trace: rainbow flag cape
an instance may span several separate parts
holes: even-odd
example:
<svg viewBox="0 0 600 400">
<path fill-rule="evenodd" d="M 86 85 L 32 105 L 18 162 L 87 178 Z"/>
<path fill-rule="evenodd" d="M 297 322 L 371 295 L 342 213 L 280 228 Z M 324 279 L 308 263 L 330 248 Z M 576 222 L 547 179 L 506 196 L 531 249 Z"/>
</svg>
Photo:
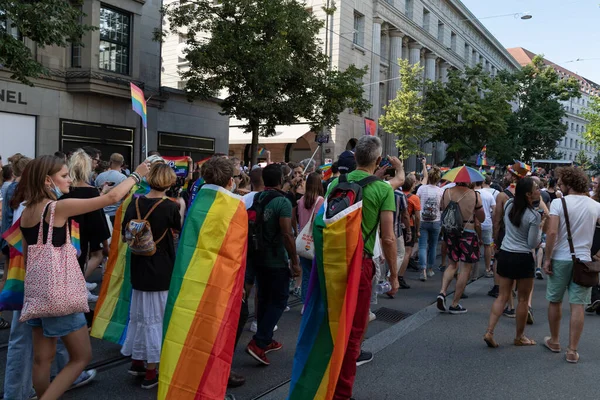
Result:
<svg viewBox="0 0 600 400">
<path fill-rule="evenodd" d="M 167 163 L 174 171 L 177 177 L 177 185 L 182 187 L 185 190 L 187 190 L 188 183 L 187 179 L 189 172 L 189 164 L 190 158 L 187 156 L 182 156 L 180 157 L 162 157 Z"/>
<path fill-rule="evenodd" d="M 150 189 L 147 182 L 143 181 L 138 185 L 134 186 L 130 194 L 119 207 L 115 215 L 115 223 L 111 241 L 108 260 L 98 300 L 95 308 L 91 336 L 118 344 L 123 344 L 129 319 L 130 302 L 132 290 L 130 279 L 130 252 L 128 246 L 121 240 L 121 226 L 126 209 L 134 196 L 147 194 Z"/>
<path fill-rule="evenodd" d="M 323 181 L 326 181 L 331 178 L 332 174 L 332 169 L 331 171 L 332 163 L 327 163 L 325 164 L 320 166 L 319 168 L 323 173 Z"/>
<path fill-rule="evenodd" d="M 248 226 L 247 212 L 241 198 L 218 186 L 206 184 L 200 190 L 188 214 L 180 239 L 163 322 L 163 344 L 160 365 L 158 399 L 184 399 L 222 400 L 225 395 L 231 364 L 241 304 L 245 269 Z"/>
<path fill-rule="evenodd" d="M 132 83 L 130 83 L 131 96 L 132 102 L 132 108 L 142 119 L 144 127 L 147 127 L 147 111 L 146 102 L 143 91 L 139 87 Z"/>
<path fill-rule="evenodd" d="M 332 399 L 341 369 L 348 342 L 356 307 L 364 243 L 361 230 L 362 214 L 362 200 L 329 219 L 324 218 L 325 205 L 318 213 L 313 230 L 315 252 L 306 301 L 294 359 L 289 400 L 320 399 Z"/>
<path fill-rule="evenodd" d="M 487 158 L 487 147 L 485 144 L 478 156 L 476 164 L 478 166 L 486 166 L 488 165 Z"/>
<path fill-rule="evenodd" d="M 71 220 L 70 232 L 72 245 L 76 248 L 77 252 L 77 255 L 80 256 L 81 254 L 80 228 L 78 223 L 74 220 Z"/>
<path fill-rule="evenodd" d="M 6 281 L 3 289 L 0 293 L 0 311 L 11 310 L 19 310 L 22 308 L 24 296 L 24 288 L 25 270 L 24 261 L 22 253 L 22 234 L 20 230 L 20 218 L 2 235 L 9 245 L 9 253 L 8 268 L 4 270 L 7 274 Z"/>
</svg>

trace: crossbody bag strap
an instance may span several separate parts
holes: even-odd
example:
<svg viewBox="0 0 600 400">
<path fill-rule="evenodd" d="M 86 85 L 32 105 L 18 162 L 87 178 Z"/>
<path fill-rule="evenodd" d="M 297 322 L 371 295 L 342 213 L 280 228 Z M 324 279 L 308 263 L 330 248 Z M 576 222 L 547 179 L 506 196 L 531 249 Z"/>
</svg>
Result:
<svg viewBox="0 0 600 400">
<path fill-rule="evenodd" d="M 561 200 L 565 217 L 566 226 L 567 230 L 567 238 L 572 258 L 573 262 L 576 262 L 576 258 L 572 237 L 569 216 L 566 201 L 564 197 L 562 197 Z"/>
</svg>

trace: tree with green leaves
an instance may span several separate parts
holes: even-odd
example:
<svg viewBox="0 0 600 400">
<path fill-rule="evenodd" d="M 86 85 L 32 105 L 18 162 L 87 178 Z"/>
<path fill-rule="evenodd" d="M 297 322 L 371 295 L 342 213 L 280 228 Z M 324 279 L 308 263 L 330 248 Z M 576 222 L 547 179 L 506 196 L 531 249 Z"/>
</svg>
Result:
<svg viewBox="0 0 600 400">
<path fill-rule="evenodd" d="M 590 168 L 592 164 L 590 160 L 586 155 L 584 150 L 580 150 L 576 155 L 574 162 L 579 166 L 587 172 Z"/>
<path fill-rule="evenodd" d="M 389 134 L 395 135 L 400 159 L 407 159 L 409 156 L 421 153 L 420 143 L 428 139 L 428 135 L 423 126 L 425 121 L 423 116 L 422 97 L 422 74 L 423 68 L 417 64 L 411 65 L 407 59 L 398 59 L 399 69 L 400 88 L 397 92 L 396 97 L 390 101 L 388 105 L 384 107 L 385 113 L 379 119 L 379 123 L 384 130 Z"/>
<path fill-rule="evenodd" d="M 430 141 L 437 142 L 445 142 L 448 146 L 448 156 L 452 158 L 454 166 L 460 165 L 462 159 L 468 158 L 480 151 L 484 144 L 488 144 L 489 156 L 494 157 L 498 147 L 491 145 L 496 138 L 505 138 L 511 109 L 509 102 L 514 93 L 513 87 L 504 83 L 499 77 L 492 77 L 482 70 L 481 64 L 473 68 L 468 68 L 464 71 L 452 70 L 448 72 L 448 79 L 446 83 L 429 81 L 425 86 L 424 115 L 428 130 L 431 134 Z"/>
<path fill-rule="evenodd" d="M 26 37 L 41 47 L 50 46 L 68 47 L 72 44 L 82 45 L 81 38 L 87 32 L 97 28 L 81 24 L 81 18 L 86 15 L 80 10 L 81 1 L 49 0 L 40 0 L 36 1 L 26 0 L 0 0 L 0 66 L 9 70 L 12 74 L 11 78 L 32 86 L 31 78 L 35 78 L 48 74 L 47 69 L 34 58 L 30 50 L 21 39 Z"/>
<path fill-rule="evenodd" d="M 593 96 L 590 100 L 586 109 L 582 113 L 583 118 L 585 118 L 588 122 L 583 135 L 585 140 L 590 144 L 597 147 L 600 147 L 600 97 Z"/>
<path fill-rule="evenodd" d="M 511 78 L 518 89 L 514 99 L 518 107 L 513 117 L 517 119 L 514 124 L 510 124 L 509 135 L 513 137 L 522 151 L 522 160 L 542 159 L 547 157 L 555 150 L 558 141 L 565 136 L 567 127 L 561 120 L 566 115 L 561 101 L 580 97 L 579 84 L 575 78 L 561 79 L 555 69 L 551 66 L 544 64 L 543 56 L 537 55 L 530 63 L 514 73 Z"/>
<path fill-rule="evenodd" d="M 186 28 L 187 58 L 189 69 L 180 76 L 187 81 L 186 90 L 190 98 L 215 96 L 220 92 L 226 92 L 221 105 L 224 114 L 246 121 L 247 130 L 252 133 L 252 164 L 257 163 L 258 134 L 273 135 L 276 126 L 308 121 L 315 132 L 335 126 L 339 121 L 339 114 L 348 108 L 359 114 L 369 109 L 371 105 L 363 97 L 363 78 L 367 68 L 359 69 L 352 65 L 343 71 L 329 69 L 329 59 L 324 53 L 318 35 L 324 24 L 307 10 L 304 3 L 294 0 L 220 0 L 197 0 L 193 2 L 180 2 L 163 9 L 173 34 Z M 159 38 L 166 33 L 157 31 Z"/>
</svg>

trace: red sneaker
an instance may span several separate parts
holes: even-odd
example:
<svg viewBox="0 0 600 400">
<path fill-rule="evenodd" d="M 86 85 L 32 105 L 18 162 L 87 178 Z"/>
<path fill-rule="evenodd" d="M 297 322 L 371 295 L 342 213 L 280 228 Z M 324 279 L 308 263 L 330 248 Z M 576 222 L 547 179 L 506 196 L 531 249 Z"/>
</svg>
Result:
<svg viewBox="0 0 600 400">
<path fill-rule="evenodd" d="M 267 347 L 264 351 L 265 353 L 266 354 L 273 351 L 277 351 L 281 349 L 283 346 L 282 344 L 274 340 L 272 340 L 272 341 Z"/>
<path fill-rule="evenodd" d="M 270 361 L 267 359 L 265 350 L 262 349 L 258 347 L 254 339 L 252 339 L 248 345 L 246 349 L 246 352 L 259 362 L 264 365 L 270 365 Z"/>
</svg>

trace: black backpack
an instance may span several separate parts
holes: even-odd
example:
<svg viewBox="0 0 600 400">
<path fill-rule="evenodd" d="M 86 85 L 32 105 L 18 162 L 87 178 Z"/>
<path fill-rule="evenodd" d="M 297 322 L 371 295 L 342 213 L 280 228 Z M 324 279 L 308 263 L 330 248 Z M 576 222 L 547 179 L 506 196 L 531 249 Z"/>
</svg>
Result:
<svg viewBox="0 0 600 400">
<path fill-rule="evenodd" d="M 264 211 L 267 205 L 274 199 L 278 197 L 285 197 L 282 193 L 276 190 L 270 190 L 265 193 L 257 193 L 254 198 L 252 205 L 247 211 L 248 215 L 248 257 L 257 259 L 262 256 L 268 247 L 269 240 L 264 237 Z"/>
<path fill-rule="evenodd" d="M 367 177 L 357 182 L 351 182 L 347 180 L 347 175 L 344 174 L 339 177 L 338 183 L 333 189 L 327 198 L 327 208 L 325 211 L 325 218 L 329 219 L 340 213 L 342 211 L 362 200 L 362 192 L 363 188 L 372 183 L 381 179 L 373 175 Z M 369 240 L 378 227 L 378 223 L 364 240 L 365 244 Z"/>
<path fill-rule="evenodd" d="M 464 223 L 462 213 L 460 208 L 459 203 L 470 191 L 466 191 L 461 198 L 457 201 L 452 200 L 450 192 L 448 193 L 450 197 L 450 201 L 444 210 L 441 217 L 441 224 L 443 229 L 446 234 L 451 234 L 461 236 L 463 232 L 464 228 Z"/>
</svg>

